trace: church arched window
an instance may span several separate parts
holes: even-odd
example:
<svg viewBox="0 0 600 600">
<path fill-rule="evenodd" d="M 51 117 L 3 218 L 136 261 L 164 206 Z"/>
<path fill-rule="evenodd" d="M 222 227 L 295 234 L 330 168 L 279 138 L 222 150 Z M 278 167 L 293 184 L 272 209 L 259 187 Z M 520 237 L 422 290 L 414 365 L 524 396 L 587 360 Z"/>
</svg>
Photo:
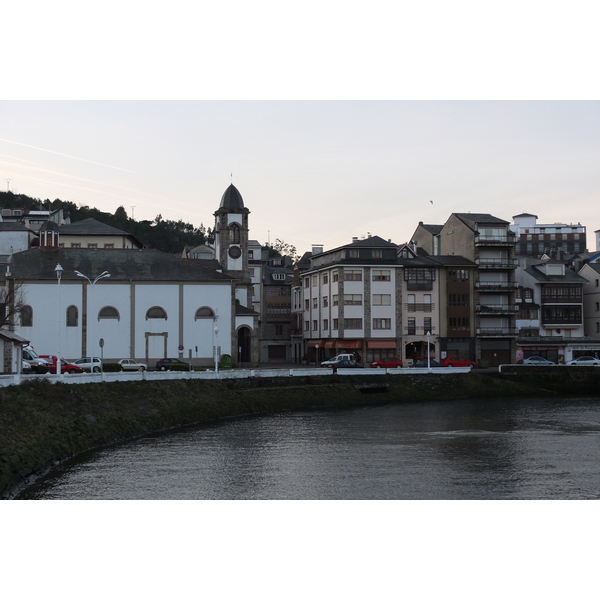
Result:
<svg viewBox="0 0 600 600">
<path fill-rule="evenodd" d="M 98 315 L 98 319 L 113 319 L 120 320 L 120 315 L 116 308 L 110 306 L 106 306 L 100 310 Z"/>
<path fill-rule="evenodd" d="M 167 314 L 165 310 L 160 307 L 156 306 L 149 309 L 146 314 L 146 320 L 151 319 L 167 319 Z"/>
<path fill-rule="evenodd" d="M 208 307 L 204 306 L 206 307 L 202 307 L 197 310 L 195 316 L 195 320 L 207 318 L 214 318 L 215 314 L 214 314 L 213 310 Z"/>
<path fill-rule="evenodd" d="M 241 243 L 240 242 L 241 236 L 240 226 L 236 223 L 230 224 L 229 231 L 230 243 L 237 244 Z"/>
</svg>

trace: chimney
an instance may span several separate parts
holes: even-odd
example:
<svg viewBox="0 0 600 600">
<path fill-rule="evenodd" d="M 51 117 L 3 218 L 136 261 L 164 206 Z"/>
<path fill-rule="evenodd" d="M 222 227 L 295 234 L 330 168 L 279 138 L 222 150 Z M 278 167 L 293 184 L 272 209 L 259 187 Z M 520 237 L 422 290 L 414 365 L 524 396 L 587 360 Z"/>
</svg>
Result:
<svg viewBox="0 0 600 600">
<path fill-rule="evenodd" d="M 323 252 L 323 245 L 312 245 L 312 255 L 319 254 Z"/>
<path fill-rule="evenodd" d="M 358 237 L 352 237 L 352 243 L 354 243 L 358 241 Z"/>
</svg>

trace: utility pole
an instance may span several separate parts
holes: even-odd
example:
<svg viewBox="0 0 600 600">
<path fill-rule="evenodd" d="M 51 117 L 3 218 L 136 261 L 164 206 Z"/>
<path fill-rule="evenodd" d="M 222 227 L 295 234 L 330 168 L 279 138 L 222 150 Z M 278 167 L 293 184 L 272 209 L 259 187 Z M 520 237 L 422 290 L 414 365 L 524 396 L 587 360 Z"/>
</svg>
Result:
<svg viewBox="0 0 600 600">
<path fill-rule="evenodd" d="M 6 179 L 7 185 L 7 192 L 11 191 L 10 190 L 9 184 L 10 184 L 11 179 Z"/>
</svg>

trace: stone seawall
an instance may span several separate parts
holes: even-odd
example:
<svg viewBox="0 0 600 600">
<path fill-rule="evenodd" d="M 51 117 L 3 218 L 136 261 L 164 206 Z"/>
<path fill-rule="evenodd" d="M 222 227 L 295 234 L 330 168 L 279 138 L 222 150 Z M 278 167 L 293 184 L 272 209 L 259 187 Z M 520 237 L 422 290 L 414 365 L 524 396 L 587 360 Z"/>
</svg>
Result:
<svg viewBox="0 0 600 600">
<path fill-rule="evenodd" d="M 99 383 L 76 385 L 54 384 L 41 380 L 0 389 L 0 498 L 14 498 L 18 492 L 53 467 L 84 452 L 152 433 L 210 421 L 287 411 L 328 409 L 376 405 L 399 402 L 415 402 L 473 397 L 565 395 L 595 395 L 600 388 L 600 369 L 589 368 L 561 369 L 562 374 L 548 375 L 541 366 L 530 370 L 519 370 L 493 374 L 425 374 L 406 377 L 358 375 L 352 377 L 320 376 L 210 380 L 179 380 Z"/>
</svg>

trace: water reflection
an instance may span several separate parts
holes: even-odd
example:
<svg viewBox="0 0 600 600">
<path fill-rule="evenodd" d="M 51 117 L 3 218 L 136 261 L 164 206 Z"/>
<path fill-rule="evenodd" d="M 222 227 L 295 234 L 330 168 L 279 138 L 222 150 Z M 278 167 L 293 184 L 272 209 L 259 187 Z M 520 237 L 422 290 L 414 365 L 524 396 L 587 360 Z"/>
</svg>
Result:
<svg viewBox="0 0 600 600">
<path fill-rule="evenodd" d="M 93 454 L 88 460 L 63 466 L 51 477 L 20 496 L 24 498 L 123 499 L 456 499 L 597 498 L 600 494 L 600 409 L 596 399 L 468 400 L 394 405 L 343 411 L 287 414 L 221 423 L 168 435 L 150 437 Z"/>
</svg>

